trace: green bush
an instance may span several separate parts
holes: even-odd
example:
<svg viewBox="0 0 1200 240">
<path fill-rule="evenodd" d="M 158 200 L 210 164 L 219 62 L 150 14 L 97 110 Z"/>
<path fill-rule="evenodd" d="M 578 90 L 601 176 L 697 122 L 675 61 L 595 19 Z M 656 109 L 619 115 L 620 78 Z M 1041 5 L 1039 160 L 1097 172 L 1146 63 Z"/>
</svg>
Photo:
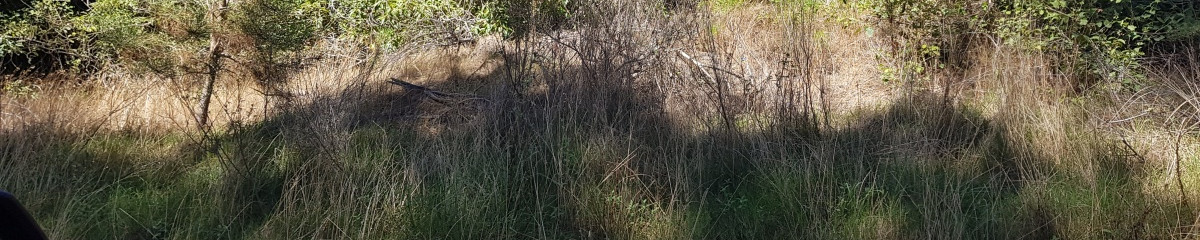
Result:
<svg viewBox="0 0 1200 240">
<path fill-rule="evenodd" d="M 989 1 L 887 0 L 874 3 L 875 15 L 894 29 L 899 54 L 912 56 L 916 59 L 927 59 L 930 55 L 919 49 L 938 48 L 946 50 L 965 50 L 948 46 L 956 44 L 954 40 L 983 35 L 999 39 L 1006 45 L 1026 50 L 1045 53 L 1062 61 L 1055 61 L 1057 70 L 1075 75 L 1084 84 L 1095 83 L 1084 79 L 1099 79 L 1129 86 L 1142 76 L 1138 67 L 1146 47 L 1164 41 L 1177 41 L 1200 36 L 1200 28 L 1195 26 L 1197 12 L 1193 3 L 1176 0 L 1131 1 L 1127 0 L 1023 0 Z M 924 61 L 925 66 L 938 66 L 946 61 Z M 939 54 L 943 59 L 951 55 Z M 959 56 L 965 52 L 955 52 Z"/>
<path fill-rule="evenodd" d="M 75 11 L 67 1 L 43 0 L 26 9 L 0 16 L 0 56 L 16 59 L 37 59 L 38 63 L 25 64 L 31 66 L 55 65 L 49 68 L 89 72 L 105 66 L 117 66 L 150 71 L 171 77 L 183 72 L 197 72 L 201 69 L 182 69 L 195 65 L 197 49 L 205 47 L 212 32 L 223 31 L 233 35 L 231 53 L 252 53 L 249 57 L 257 63 L 272 65 L 296 60 L 295 55 L 322 36 L 387 51 L 401 50 L 414 46 L 449 45 L 472 40 L 483 35 L 512 33 L 514 12 L 508 10 L 523 3 L 503 0 L 467 1 L 445 0 L 358 0 L 336 1 L 306 0 L 256 0 L 234 1 L 228 14 L 229 23 L 208 23 L 208 3 L 198 0 L 95 0 L 86 11 Z M 563 18 L 568 15 L 567 1 L 546 1 L 535 10 L 548 12 L 542 15 Z"/>
<path fill-rule="evenodd" d="M 81 58 L 89 56 L 87 50 L 76 46 L 85 38 L 84 32 L 78 30 L 72 20 L 78 13 L 74 12 L 66 1 L 37 1 L 31 7 L 2 18 L 0 24 L 0 56 L 25 55 L 28 59 L 41 58 L 49 59 L 48 63 L 41 63 L 52 65 L 45 67 L 58 68 L 77 68 L 82 65 Z"/>
<path fill-rule="evenodd" d="M 1190 0 L 1156 0 L 1148 2 L 1137 2 L 1126 0 L 1120 4 L 1128 15 L 1140 15 L 1135 24 L 1144 28 L 1143 32 L 1152 43 L 1165 42 L 1177 42 L 1193 40 L 1200 38 L 1200 3 Z"/>
<path fill-rule="evenodd" d="M 189 0 L 156 1 L 136 0 L 98 0 L 91 3 L 88 11 L 76 12 L 64 1 L 36 1 L 31 7 L 0 19 L 3 28 L 0 32 L 0 56 L 12 56 L 23 55 L 28 59 L 47 58 L 51 62 L 29 63 L 36 67 L 47 67 L 51 70 L 63 69 L 84 74 L 114 64 L 126 66 L 136 70 L 149 70 L 157 72 L 173 72 L 173 67 L 179 63 L 169 50 L 182 47 L 188 42 L 197 42 L 191 36 L 175 37 L 163 31 L 164 24 L 169 20 L 193 18 L 199 5 Z M 188 26 L 184 28 L 194 29 L 201 26 Z M 185 10 L 193 10 L 190 17 Z M 193 21 L 178 21 L 194 24 Z"/>
<path fill-rule="evenodd" d="M 241 32 L 254 40 L 254 46 L 258 52 L 270 58 L 289 52 L 301 50 L 315 39 L 318 28 L 328 12 L 312 1 L 306 0 L 251 0 L 240 4 L 236 20 Z"/>
<path fill-rule="evenodd" d="M 574 12 L 578 11 L 579 1 L 561 0 L 545 0 L 541 1 L 523 0 L 488 0 L 481 9 L 494 9 L 492 15 L 497 29 L 496 33 L 501 33 L 511 37 L 518 37 L 525 36 L 535 30 L 540 31 L 544 30 L 561 29 Z"/>
<path fill-rule="evenodd" d="M 887 0 L 871 3 L 867 6 L 882 23 L 881 29 L 885 34 L 892 48 L 889 54 L 898 61 L 888 66 L 882 66 L 883 80 L 929 80 L 928 74 L 947 69 L 959 71 L 963 70 L 968 63 L 965 52 L 970 45 L 971 36 L 979 31 L 976 22 L 986 22 L 989 15 L 987 10 L 979 8 L 976 2 L 921 0 Z"/>
<path fill-rule="evenodd" d="M 493 1 L 488 1 L 475 5 L 463 4 L 458 1 L 446 0 L 350 0 L 331 3 L 325 6 L 334 22 L 331 27 L 332 32 L 343 39 L 372 46 L 376 46 L 386 50 L 396 50 L 412 44 L 451 44 L 470 39 L 480 35 L 509 33 L 509 29 L 500 17 L 503 12 L 502 6 Z"/>
<path fill-rule="evenodd" d="M 1082 61 L 1068 65 L 1060 66 L 1079 74 L 1095 76 L 1108 80 L 1126 81 L 1137 76 L 1138 59 L 1144 56 L 1142 49 L 1153 40 L 1149 36 L 1147 26 L 1151 19 L 1155 18 L 1158 7 L 1155 3 L 1135 3 L 1131 1 L 1111 0 L 1095 0 L 1077 1 L 1052 0 L 1048 1 L 1014 1 L 1009 5 L 996 7 L 1002 13 L 997 22 L 996 33 L 1010 45 L 1017 45 L 1048 52 L 1063 59 L 1074 59 L 1081 56 Z"/>
<path fill-rule="evenodd" d="M 72 25 L 76 26 L 84 33 L 95 49 L 96 57 L 111 57 L 110 55 L 126 50 L 131 50 L 143 47 L 146 40 L 142 37 L 147 35 L 146 27 L 152 23 L 152 19 L 142 10 L 136 8 L 137 1 L 129 0 L 100 0 L 91 4 L 91 9 L 82 15 L 72 19 Z"/>
<path fill-rule="evenodd" d="M 148 71 L 168 75 L 174 75 L 174 66 L 180 64 L 170 49 L 183 47 L 184 43 L 155 28 L 159 20 L 175 16 L 160 16 L 164 13 L 154 11 L 164 7 L 152 7 L 148 1 L 132 0 L 100 0 L 92 3 L 90 10 L 73 19 L 73 23 L 83 34 L 83 42 L 87 43 L 90 58 L 102 64 L 119 64 L 137 71 Z M 164 4 L 172 1 L 152 1 L 158 4 Z"/>
</svg>

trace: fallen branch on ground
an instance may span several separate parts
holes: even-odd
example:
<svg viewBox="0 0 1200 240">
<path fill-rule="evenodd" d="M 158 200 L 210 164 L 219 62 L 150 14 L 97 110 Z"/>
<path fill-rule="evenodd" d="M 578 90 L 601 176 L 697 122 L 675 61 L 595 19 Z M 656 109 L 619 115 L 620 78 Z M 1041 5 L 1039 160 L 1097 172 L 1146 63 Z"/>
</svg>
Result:
<svg viewBox="0 0 1200 240">
<path fill-rule="evenodd" d="M 414 91 L 425 96 L 434 101 L 448 106 L 447 99 L 452 98 L 462 98 L 459 103 L 467 101 L 474 101 L 474 100 L 486 102 L 491 102 L 486 99 L 474 95 L 453 93 L 446 93 L 438 91 L 422 86 L 418 85 L 394 78 L 390 78 L 389 83 L 404 87 L 408 91 Z"/>
</svg>

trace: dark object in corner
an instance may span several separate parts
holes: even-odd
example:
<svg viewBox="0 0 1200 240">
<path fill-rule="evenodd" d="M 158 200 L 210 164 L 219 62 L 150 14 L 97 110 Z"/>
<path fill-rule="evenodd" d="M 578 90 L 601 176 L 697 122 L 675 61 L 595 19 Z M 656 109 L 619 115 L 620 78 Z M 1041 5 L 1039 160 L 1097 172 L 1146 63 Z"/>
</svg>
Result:
<svg viewBox="0 0 1200 240">
<path fill-rule="evenodd" d="M 38 240 L 47 239 L 42 231 L 30 214 L 26 211 L 15 197 L 7 192 L 0 190 L 0 240 Z"/>
</svg>

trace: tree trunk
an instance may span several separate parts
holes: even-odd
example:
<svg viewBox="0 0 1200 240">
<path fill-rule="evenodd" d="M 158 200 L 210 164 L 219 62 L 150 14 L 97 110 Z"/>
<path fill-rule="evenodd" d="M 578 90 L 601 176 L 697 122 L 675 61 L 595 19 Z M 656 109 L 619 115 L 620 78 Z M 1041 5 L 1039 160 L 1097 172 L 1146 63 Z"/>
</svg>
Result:
<svg viewBox="0 0 1200 240">
<path fill-rule="evenodd" d="M 217 31 L 213 30 L 210 34 L 209 58 L 208 65 L 208 77 L 203 87 L 198 105 L 196 111 L 196 120 L 199 129 L 203 132 L 207 133 L 209 129 L 209 123 L 208 118 L 211 99 L 214 91 L 214 86 L 217 79 L 222 68 L 220 62 L 223 51 Z M 224 12 L 227 5 L 227 0 L 215 0 L 209 10 L 209 25 L 218 27 L 224 18 Z"/>
</svg>

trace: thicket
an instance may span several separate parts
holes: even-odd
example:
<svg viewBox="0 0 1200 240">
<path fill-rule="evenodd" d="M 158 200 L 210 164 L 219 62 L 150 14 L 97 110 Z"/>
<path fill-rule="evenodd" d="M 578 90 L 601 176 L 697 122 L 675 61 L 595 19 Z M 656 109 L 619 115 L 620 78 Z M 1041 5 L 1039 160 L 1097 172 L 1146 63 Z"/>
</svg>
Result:
<svg viewBox="0 0 1200 240">
<path fill-rule="evenodd" d="M 341 1 L 293 0 L 248 0 L 231 2 L 229 21 L 214 23 L 206 17 L 212 10 L 205 0 L 99 0 L 88 3 L 86 9 L 75 9 L 67 1 L 44 0 L 32 2 L 31 6 L 11 12 L 0 13 L 0 59 L 6 67 L 4 73 L 11 73 L 33 69 L 45 72 L 63 70 L 78 73 L 91 73 L 106 67 L 131 67 L 169 75 L 200 71 L 187 68 L 201 62 L 206 56 L 193 56 L 215 35 L 221 35 L 236 55 L 228 57 L 265 64 L 269 69 L 271 64 L 294 62 L 307 50 L 319 42 L 330 48 L 349 48 L 355 51 L 400 51 L 473 42 L 478 36 L 525 34 L 530 16 L 541 15 L 562 18 L 568 14 L 568 1 L 524 1 L 502 0 L 465 1 L 455 0 L 363 0 Z"/>
<path fill-rule="evenodd" d="M 29 70 L 46 72 L 60 70 L 87 74 L 112 65 L 173 76 L 201 70 L 192 68 L 205 57 L 196 54 L 214 34 L 230 35 L 234 52 L 244 61 L 256 63 L 255 75 L 267 75 L 304 59 L 302 52 L 321 42 L 328 48 L 348 48 L 355 51 L 400 51 L 470 42 L 483 35 L 523 36 L 537 26 L 561 29 L 578 6 L 570 1 L 492 0 L 363 0 L 339 1 L 295 0 L 235 0 L 230 23 L 210 23 L 206 17 L 209 6 L 199 0 L 100 0 L 89 3 L 86 9 L 74 9 L 68 1 L 46 0 L 13 12 L 0 13 L 0 56 L 7 74 Z M 1100 82 L 1111 82 L 1133 88 L 1142 76 L 1138 64 L 1150 49 L 1173 43 L 1193 41 L 1200 36 L 1200 10 L 1194 1 L 1180 0 L 1017 0 L 993 1 L 887 0 L 855 3 L 859 7 L 871 9 L 893 39 L 892 54 L 905 60 L 884 68 L 885 79 L 915 78 L 927 72 L 950 72 L 965 68 L 968 47 L 983 45 L 1009 45 L 1063 59 L 1055 67 L 1062 73 L 1076 76 L 1077 84 L 1085 88 Z M 697 3 L 673 3 L 664 6 L 710 4 L 717 9 L 732 7 L 743 1 L 708 1 Z"/>
<path fill-rule="evenodd" d="M 1200 34 L 1200 10 L 1194 1 L 1176 0 L 1088 0 L 1078 1 L 1056 0 L 954 1 L 933 0 L 885 0 L 869 6 L 891 35 L 893 57 L 907 60 L 884 69 L 892 78 L 913 78 L 926 72 L 951 73 L 965 69 L 970 62 L 968 51 L 978 46 L 1012 47 L 1058 59 L 1053 66 L 1058 74 L 1069 75 L 1078 89 L 1088 89 L 1099 83 L 1114 83 L 1125 88 L 1137 88 L 1144 76 L 1138 66 L 1150 49 L 1182 42 L 1194 41 Z"/>
</svg>

